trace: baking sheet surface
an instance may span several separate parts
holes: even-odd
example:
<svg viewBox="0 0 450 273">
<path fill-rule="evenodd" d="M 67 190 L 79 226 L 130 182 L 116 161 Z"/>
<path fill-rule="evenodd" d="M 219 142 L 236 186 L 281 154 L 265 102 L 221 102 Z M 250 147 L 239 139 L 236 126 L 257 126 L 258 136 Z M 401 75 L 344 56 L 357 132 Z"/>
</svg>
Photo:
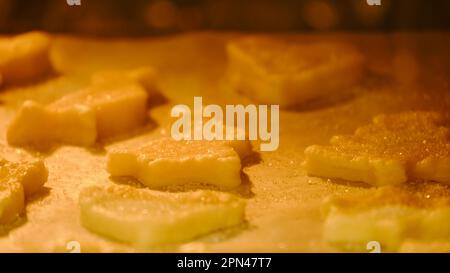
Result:
<svg viewBox="0 0 450 273">
<path fill-rule="evenodd" d="M 192 33 L 159 38 L 139 39 L 109 39 L 105 40 L 60 36 L 55 37 L 51 56 L 59 75 L 33 84 L 13 87 L 0 91 L 0 144 L 5 145 L 5 127 L 19 105 L 27 98 L 46 103 L 88 84 L 91 73 L 105 69 L 126 69 L 144 65 L 154 65 L 158 70 L 159 88 L 168 101 L 164 104 L 155 104 L 150 111 L 151 124 L 139 132 L 93 148 L 63 147 L 33 154 L 44 157 L 49 171 L 49 178 L 44 190 L 28 201 L 25 218 L 11 227 L 0 232 L 0 251 L 66 252 L 67 242 L 79 241 L 82 251 L 211 251 L 240 252 L 244 251 L 325 252 L 339 250 L 322 241 L 322 218 L 320 209 L 324 198 L 330 194 L 349 195 L 367 190 L 366 186 L 306 176 L 302 166 L 304 147 L 313 144 L 325 144 L 332 135 L 353 132 L 358 126 L 368 123 L 373 115 L 408 110 L 437 110 L 448 114 L 450 103 L 449 75 L 450 41 L 448 33 L 396 34 L 363 34 L 295 35 L 300 41 L 323 40 L 349 41 L 360 47 L 368 59 L 369 74 L 363 85 L 351 91 L 352 95 L 328 101 L 316 101 L 280 113 L 280 145 L 277 151 L 260 153 L 245 162 L 243 185 L 234 192 L 247 199 L 247 224 L 232 230 L 212 234 L 184 244 L 147 249 L 138 249 L 108 240 L 89 232 L 80 225 L 77 201 L 79 190 L 88 185 L 134 182 L 110 179 L 105 169 L 105 151 L 113 145 L 129 145 L 158 135 L 170 125 L 169 113 L 172 106 L 179 103 L 192 104 L 194 95 L 202 95 L 204 104 L 253 103 L 233 92 L 224 79 L 226 67 L 225 43 L 239 34 L 225 33 Z M 7 158 L 16 159 L 25 156 L 10 148 L 3 148 Z"/>
</svg>

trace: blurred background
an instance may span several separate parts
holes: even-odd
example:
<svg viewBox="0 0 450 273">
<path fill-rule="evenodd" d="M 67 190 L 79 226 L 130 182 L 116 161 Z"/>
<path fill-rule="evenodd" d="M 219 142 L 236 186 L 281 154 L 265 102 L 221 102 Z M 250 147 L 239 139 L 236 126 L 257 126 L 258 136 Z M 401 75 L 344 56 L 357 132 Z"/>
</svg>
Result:
<svg viewBox="0 0 450 273">
<path fill-rule="evenodd" d="M 14 33 L 37 29 L 53 32 L 68 32 L 89 35 L 121 35 L 136 36 L 154 34 L 163 34 L 183 31 L 198 30 L 282 31 L 334 31 L 339 30 L 362 31 L 431 30 L 450 30 L 450 0 L 380 0 L 381 6 L 370 6 L 367 2 L 372 0 L 0 0 L 0 33 Z M 79 1 L 81 5 L 68 5 Z"/>
</svg>

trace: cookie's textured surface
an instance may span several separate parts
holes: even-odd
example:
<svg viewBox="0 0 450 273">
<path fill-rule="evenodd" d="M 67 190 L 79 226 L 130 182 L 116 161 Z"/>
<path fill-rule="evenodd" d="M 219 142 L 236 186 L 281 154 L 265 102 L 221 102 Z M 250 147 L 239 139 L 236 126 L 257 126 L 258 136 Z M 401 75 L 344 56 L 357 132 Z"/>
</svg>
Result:
<svg viewBox="0 0 450 273">
<path fill-rule="evenodd" d="M 6 38 L 0 38 L 0 86 L 2 82 L 8 84 L 20 84 L 21 82 L 34 80 L 50 72 L 51 66 L 49 59 L 49 53 L 51 42 L 50 36 L 44 33 L 38 32 L 30 32 L 23 34 Z"/>
<path fill-rule="evenodd" d="M 84 190 L 80 193 L 81 221 L 84 226 L 90 230 L 113 239 L 133 244 L 138 247 L 184 242 L 203 235 L 240 224 L 244 219 L 245 206 L 243 201 L 236 197 L 229 194 L 210 191 L 199 191 L 184 193 L 167 193 L 134 188 L 129 186 L 111 186 L 107 187 L 91 187 Z"/>
<path fill-rule="evenodd" d="M 358 128 L 353 135 L 334 136 L 330 142 L 331 146 L 321 146 L 315 145 L 308 147 L 305 151 L 306 158 L 305 165 L 308 174 L 329 177 L 365 182 L 377 186 L 400 184 L 413 179 L 432 180 L 444 183 L 450 183 L 450 129 L 446 127 L 442 116 L 435 112 L 406 112 L 397 114 L 376 116 L 371 124 Z"/>
<path fill-rule="evenodd" d="M 19 162 L 10 162 L 4 159 L 0 156 L 0 224 L 10 224 L 21 216 L 25 211 L 25 197 L 29 197 L 33 194 L 41 190 L 47 179 L 48 173 L 43 161 L 39 160 Z"/>
<path fill-rule="evenodd" d="M 96 141 L 132 131 L 145 123 L 146 119 L 147 94 L 140 85 L 131 83 L 119 83 L 115 82 L 94 85 L 86 89 L 67 95 L 49 105 L 44 106 L 32 101 L 26 101 L 22 106 L 8 127 L 7 138 L 9 144 L 20 146 L 47 146 L 53 144 L 62 144 L 86 146 L 93 145 Z"/>
<path fill-rule="evenodd" d="M 386 251 L 395 251 L 407 240 L 417 240 L 421 242 L 447 241 L 450 237 L 450 187 L 428 183 L 382 188 L 351 198 L 330 200 L 326 206 L 327 216 L 324 228 L 324 236 L 327 241 L 346 247 L 361 250 L 365 248 L 367 243 L 373 241 L 379 242 Z"/>
<path fill-rule="evenodd" d="M 147 186 L 153 188 L 158 188 L 166 186 L 187 184 L 190 183 L 202 183 L 215 185 L 222 188 L 233 188 L 239 186 L 241 182 L 240 178 L 241 162 L 238 154 L 233 148 L 220 142 L 202 141 L 176 141 L 169 137 L 165 137 L 148 142 L 142 146 L 131 149 L 116 149 L 109 151 L 108 155 L 107 164 L 108 172 L 113 176 L 127 176 L 134 177 Z"/>
<path fill-rule="evenodd" d="M 335 96 L 340 93 L 344 94 L 362 79 L 364 72 L 364 58 L 360 52 L 349 44 L 333 43 L 311 43 L 294 40 L 287 40 L 256 37 L 249 37 L 231 42 L 227 46 L 229 63 L 228 70 L 230 83 L 234 88 L 258 102 L 268 104 L 278 104 L 282 107 L 297 105 L 322 97 Z"/>
</svg>

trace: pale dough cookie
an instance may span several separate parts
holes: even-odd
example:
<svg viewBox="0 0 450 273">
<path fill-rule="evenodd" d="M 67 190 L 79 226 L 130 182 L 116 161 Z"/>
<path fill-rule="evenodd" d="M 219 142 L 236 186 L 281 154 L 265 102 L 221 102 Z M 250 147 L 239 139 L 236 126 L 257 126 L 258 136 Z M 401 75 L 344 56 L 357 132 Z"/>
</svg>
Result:
<svg viewBox="0 0 450 273">
<path fill-rule="evenodd" d="M 245 203 L 239 198 L 230 194 L 210 191 L 199 191 L 183 193 L 168 193 L 153 191 L 146 189 L 138 189 L 128 186 L 114 186 L 104 187 L 92 187 L 84 189 L 80 194 L 81 220 L 83 226 L 92 231 L 101 235 L 140 247 L 145 247 L 162 244 L 180 243 L 211 232 L 237 225 L 244 221 Z"/>
<path fill-rule="evenodd" d="M 49 58 L 49 52 L 51 44 L 51 39 L 47 34 L 39 32 L 30 32 L 24 34 L 15 36 L 10 38 L 0 38 L 0 83 L 19 83 L 26 81 L 33 80 L 46 74 L 51 70 L 51 64 Z"/>
<path fill-rule="evenodd" d="M 450 154 L 449 129 L 444 126 L 444 121 L 439 114 L 431 112 L 407 112 L 397 114 L 376 116 L 372 124 L 358 128 L 354 135 L 345 135 L 332 137 L 330 146 L 313 145 L 306 148 L 305 153 L 306 158 L 305 165 L 306 170 L 309 175 L 346 179 L 352 181 L 358 181 L 377 186 L 400 184 L 410 180 L 430 180 L 445 183 L 450 183 Z"/>
<path fill-rule="evenodd" d="M 364 60 L 362 54 L 350 45 L 335 43 L 309 43 L 303 44 L 298 41 L 280 40 L 258 37 L 247 37 L 242 39 L 230 42 L 227 46 L 228 60 L 228 72 L 231 85 L 240 92 L 260 103 L 269 104 L 278 104 L 282 107 L 292 106 L 302 104 L 316 98 L 332 96 L 346 92 L 362 79 L 364 68 Z"/>
</svg>

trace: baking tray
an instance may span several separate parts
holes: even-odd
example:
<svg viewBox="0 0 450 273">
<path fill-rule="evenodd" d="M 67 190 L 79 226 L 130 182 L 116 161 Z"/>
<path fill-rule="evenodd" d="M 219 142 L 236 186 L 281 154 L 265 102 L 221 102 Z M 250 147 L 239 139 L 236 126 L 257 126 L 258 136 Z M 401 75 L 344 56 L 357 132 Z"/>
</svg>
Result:
<svg viewBox="0 0 450 273">
<path fill-rule="evenodd" d="M 29 99 L 45 103 L 85 86 L 93 72 L 106 69 L 129 69 L 144 65 L 153 65 L 158 71 L 158 86 L 165 99 L 154 103 L 149 112 L 150 124 L 140 131 L 88 148 L 63 146 L 40 152 L 29 150 L 30 154 L 43 157 L 49 170 L 49 177 L 44 189 L 29 200 L 26 209 L 26 217 L 0 233 L 0 252 L 68 252 L 67 244 L 72 241 L 80 242 L 82 252 L 133 252 L 137 251 L 204 252 L 319 252 L 342 251 L 322 241 L 322 218 L 321 209 L 324 198 L 332 194 L 346 196 L 369 190 L 366 185 L 306 176 L 302 166 L 304 148 L 312 144 L 326 144 L 332 135 L 351 133 L 358 127 L 369 122 L 374 115 L 409 110 L 436 110 L 448 115 L 450 107 L 449 75 L 450 71 L 450 33 L 425 33 L 357 34 L 341 33 L 319 34 L 265 34 L 277 39 L 287 35 L 301 42 L 316 41 L 335 41 L 348 42 L 357 46 L 367 58 L 369 71 L 362 85 L 352 90 L 348 96 L 311 102 L 280 112 L 280 146 L 275 152 L 260 152 L 244 162 L 242 186 L 233 192 L 247 199 L 246 223 L 233 229 L 214 233 L 183 244 L 139 249 L 103 238 L 84 229 L 79 223 L 78 192 L 84 187 L 91 185 L 105 185 L 113 183 L 136 183 L 130 179 L 111 179 L 105 169 L 105 152 L 112 146 L 141 142 L 161 134 L 170 124 L 169 112 L 172 106 L 179 103 L 192 104 L 194 95 L 203 96 L 204 104 L 255 103 L 236 93 L 227 83 L 225 46 L 228 41 L 247 34 L 200 32 L 152 38 L 128 39 L 101 39 L 67 36 L 55 36 L 51 56 L 56 72 L 48 78 L 35 83 L 10 87 L 0 91 L 0 144 L 5 146 L 5 126 L 23 101 Z M 7 157 L 15 159 L 27 156 L 12 147 L 2 148 Z"/>
</svg>

